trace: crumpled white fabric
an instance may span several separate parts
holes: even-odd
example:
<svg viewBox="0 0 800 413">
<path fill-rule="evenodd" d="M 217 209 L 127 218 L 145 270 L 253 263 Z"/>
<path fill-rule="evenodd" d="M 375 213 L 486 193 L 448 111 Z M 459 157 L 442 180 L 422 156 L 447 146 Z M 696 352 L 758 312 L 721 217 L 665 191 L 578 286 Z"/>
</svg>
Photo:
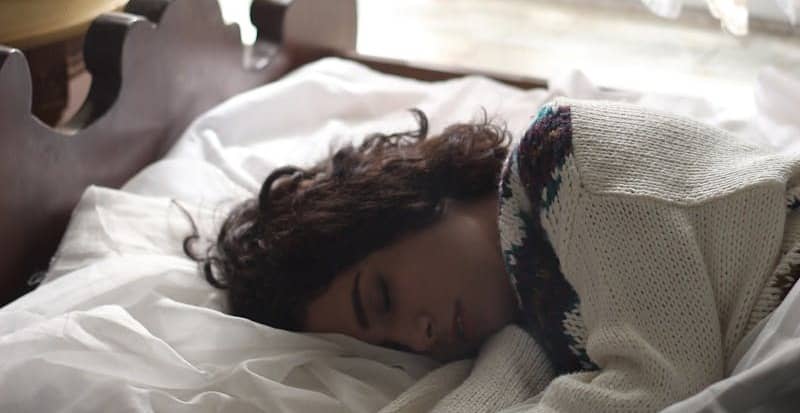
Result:
<svg viewBox="0 0 800 413">
<path fill-rule="evenodd" d="M 203 281 L 194 262 L 183 256 L 181 242 L 191 229 L 181 210 L 169 199 L 90 186 L 76 209 L 68 232 L 44 285 L 0 310 L 0 412 L 270 412 L 375 412 L 437 364 L 426 358 L 372 346 L 341 335 L 295 333 L 272 328 L 225 314 L 222 294 Z M 216 211 L 181 202 L 201 226 L 201 233 L 208 235 L 218 215 Z"/>
<path fill-rule="evenodd" d="M 794 74 L 781 71 L 773 67 L 766 67 L 759 72 L 754 90 L 755 106 L 757 112 L 753 122 L 761 132 L 766 142 L 774 147 L 789 150 L 800 150 L 800 121 L 798 115 L 798 108 L 800 108 L 800 70 L 796 70 Z"/>
<path fill-rule="evenodd" d="M 372 132 L 404 130 L 415 126 L 407 108 L 418 107 L 428 113 L 433 134 L 452 122 L 475 119 L 484 107 L 488 114 L 506 122 L 510 131 L 519 136 L 541 104 L 557 96 L 622 100 L 687 115 L 765 144 L 783 145 L 798 140 L 792 114 L 799 95 L 793 76 L 773 70 L 759 76 L 758 103 L 765 110 L 742 117 L 721 104 L 693 98 L 602 90 L 579 71 L 570 71 L 552 80 L 548 90 L 521 91 L 477 76 L 431 84 L 379 74 L 355 63 L 338 59 L 324 59 L 299 70 L 281 80 L 235 97 L 196 119 L 165 159 L 146 168 L 119 190 L 91 188 L 82 197 L 43 286 L 0 310 L 0 412 L 256 412 L 375 412 L 402 393 L 402 406 L 430 407 L 449 385 L 455 387 L 466 374 L 468 365 L 447 369 L 447 379 L 435 374 L 411 386 L 439 364 L 425 358 L 369 345 L 337 334 L 299 334 L 275 329 L 224 314 L 222 295 L 203 281 L 194 262 L 184 257 L 180 243 L 191 227 L 173 200 L 188 210 L 206 237 L 211 237 L 232 204 L 256 193 L 269 170 L 284 164 L 307 166 L 326 154 L 336 142 L 355 141 Z"/>
<path fill-rule="evenodd" d="M 748 24 L 749 12 L 747 0 L 706 0 L 710 12 L 715 18 L 719 19 L 723 28 L 733 34 L 740 36 L 748 34 Z M 669 18 L 677 18 L 680 14 L 683 4 L 683 0 L 642 0 L 643 3 L 654 13 L 662 17 Z M 777 5 L 793 26 L 796 22 L 796 16 L 797 10 L 800 6 L 799 0 L 775 0 Z"/>
</svg>

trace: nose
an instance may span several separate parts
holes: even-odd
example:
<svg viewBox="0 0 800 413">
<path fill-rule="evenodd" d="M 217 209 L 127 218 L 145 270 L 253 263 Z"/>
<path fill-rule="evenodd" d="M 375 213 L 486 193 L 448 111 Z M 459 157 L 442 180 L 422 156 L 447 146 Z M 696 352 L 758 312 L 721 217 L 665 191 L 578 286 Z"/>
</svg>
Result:
<svg viewBox="0 0 800 413">
<path fill-rule="evenodd" d="M 438 331 L 432 317 L 426 314 L 420 314 L 414 321 L 413 330 L 411 336 L 412 339 L 411 346 L 413 350 L 422 353 L 430 351 L 437 338 Z"/>
</svg>

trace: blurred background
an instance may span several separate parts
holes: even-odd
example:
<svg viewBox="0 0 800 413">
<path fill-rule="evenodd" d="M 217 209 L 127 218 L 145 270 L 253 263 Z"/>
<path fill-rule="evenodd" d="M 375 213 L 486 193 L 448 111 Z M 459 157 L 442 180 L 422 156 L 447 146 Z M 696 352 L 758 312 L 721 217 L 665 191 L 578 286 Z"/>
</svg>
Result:
<svg viewBox="0 0 800 413">
<path fill-rule="evenodd" d="M 358 50 L 364 53 L 426 61 L 469 65 L 482 68 L 548 78 L 573 68 L 582 70 L 594 83 L 608 87 L 686 95 L 698 95 L 741 106 L 741 110 L 752 110 L 752 86 L 760 67 L 771 65 L 792 71 L 800 78 L 800 32 L 778 9 L 775 0 L 750 0 L 751 12 L 748 34 L 737 36 L 722 28 L 721 21 L 712 16 L 704 1 L 686 2 L 678 17 L 673 19 L 657 16 L 639 0 L 496 0 L 402 1 L 380 0 L 360 0 Z"/>
<path fill-rule="evenodd" d="M 580 69 L 595 83 L 607 87 L 705 97 L 731 106 L 734 111 L 750 113 L 753 109 L 752 90 L 758 71 L 769 64 L 800 77 L 800 26 L 794 25 L 786 10 L 796 11 L 800 2 L 789 0 L 730 0 L 724 1 L 686 0 L 358 0 L 358 53 L 437 64 L 464 66 L 549 79 L 571 69 Z M 243 42 L 254 42 L 255 32 L 248 22 L 249 0 L 219 0 L 227 20 L 241 23 Z M 725 10 L 723 6 L 747 3 L 743 34 L 740 10 Z M 718 4 L 718 15 L 728 11 L 729 27 L 708 8 L 710 3 Z"/>
<path fill-rule="evenodd" d="M 770 65 L 800 77 L 800 26 L 794 25 L 799 0 L 558 0 L 358 0 L 357 53 L 441 65 L 452 65 L 550 79 L 571 69 L 580 69 L 596 84 L 606 87 L 705 97 L 746 114 L 753 110 L 752 89 L 759 71 Z M 92 17 L 102 12 L 119 10 L 127 0 L 0 0 L 0 43 L 23 48 L 39 73 L 34 73 L 34 100 L 37 104 L 37 115 L 49 124 L 57 124 L 69 118 L 83 100 L 90 78 L 82 68 L 80 35 Z M 250 0 L 219 0 L 225 21 L 239 23 L 243 42 L 251 45 L 257 36 L 249 18 Z"/>
</svg>

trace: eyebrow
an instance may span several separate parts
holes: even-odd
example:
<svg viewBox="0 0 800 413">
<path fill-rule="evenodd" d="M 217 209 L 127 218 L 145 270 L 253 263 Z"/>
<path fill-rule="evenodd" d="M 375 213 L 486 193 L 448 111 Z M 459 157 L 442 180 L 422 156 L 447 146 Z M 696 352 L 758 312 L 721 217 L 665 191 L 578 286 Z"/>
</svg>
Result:
<svg viewBox="0 0 800 413">
<path fill-rule="evenodd" d="M 360 280 L 361 272 L 359 271 L 356 275 L 354 281 L 351 295 L 352 303 L 357 320 L 359 325 L 364 329 L 368 329 L 370 328 L 368 319 L 367 318 L 363 307 L 360 292 Z"/>
</svg>

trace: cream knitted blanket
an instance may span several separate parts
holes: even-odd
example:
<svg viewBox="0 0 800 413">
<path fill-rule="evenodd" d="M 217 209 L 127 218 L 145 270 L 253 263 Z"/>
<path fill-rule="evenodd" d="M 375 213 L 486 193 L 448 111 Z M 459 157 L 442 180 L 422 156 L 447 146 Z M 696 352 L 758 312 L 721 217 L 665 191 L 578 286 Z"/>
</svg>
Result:
<svg viewBox="0 0 800 413">
<path fill-rule="evenodd" d="M 736 348 L 747 332 L 777 306 L 800 273 L 800 224 L 797 207 L 799 155 L 781 154 L 745 143 L 725 132 L 684 118 L 623 104 L 563 99 L 544 106 L 505 164 L 501 185 L 501 241 L 521 308 L 528 316 L 525 335 L 518 327 L 508 327 L 487 343 L 464 382 L 437 403 L 435 411 L 495 411 L 524 402 L 525 412 L 631 412 L 656 411 L 691 395 L 725 376 L 736 362 Z M 460 371 L 450 370 L 450 381 L 469 370 L 463 364 Z"/>
</svg>

